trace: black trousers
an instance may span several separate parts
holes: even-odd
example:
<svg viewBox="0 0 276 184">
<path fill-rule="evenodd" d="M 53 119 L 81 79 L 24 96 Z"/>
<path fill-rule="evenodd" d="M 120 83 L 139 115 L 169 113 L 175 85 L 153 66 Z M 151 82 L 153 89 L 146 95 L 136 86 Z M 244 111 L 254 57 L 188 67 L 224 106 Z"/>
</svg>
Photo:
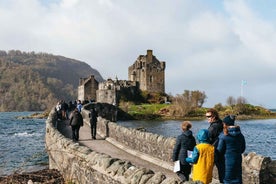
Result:
<svg viewBox="0 0 276 184">
<path fill-rule="evenodd" d="M 189 181 L 189 176 L 191 172 L 191 165 L 187 164 L 189 165 L 184 165 L 180 164 L 180 170 L 181 171 L 177 172 L 177 174 L 181 180 L 182 181 Z"/>
<path fill-rule="evenodd" d="M 225 161 L 224 156 L 218 156 L 218 158 L 219 159 L 215 160 L 215 164 L 217 168 L 218 172 L 219 179 L 220 183 L 223 183 L 225 175 Z"/>
<path fill-rule="evenodd" d="M 78 125 L 74 125 L 76 126 L 71 126 L 72 132 L 72 138 L 74 141 L 78 141 L 79 139 L 79 134 L 80 126 Z"/>
<path fill-rule="evenodd" d="M 97 126 L 97 122 L 94 122 L 90 121 L 91 135 L 94 140 L 96 137 Z"/>
</svg>

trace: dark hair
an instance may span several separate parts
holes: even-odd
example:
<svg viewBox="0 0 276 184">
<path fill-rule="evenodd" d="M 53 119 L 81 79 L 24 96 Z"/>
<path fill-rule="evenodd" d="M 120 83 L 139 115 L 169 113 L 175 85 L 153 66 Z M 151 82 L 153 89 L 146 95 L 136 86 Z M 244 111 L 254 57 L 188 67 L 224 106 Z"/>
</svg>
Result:
<svg viewBox="0 0 276 184">
<path fill-rule="evenodd" d="M 212 108 L 211 108 L 209 109 L 208 109 L 206 113 L 211 113 L 211 114 L 216 120 L 220 119 L 219 116 L 219 115 L 216 109 Z"/>
</svg>

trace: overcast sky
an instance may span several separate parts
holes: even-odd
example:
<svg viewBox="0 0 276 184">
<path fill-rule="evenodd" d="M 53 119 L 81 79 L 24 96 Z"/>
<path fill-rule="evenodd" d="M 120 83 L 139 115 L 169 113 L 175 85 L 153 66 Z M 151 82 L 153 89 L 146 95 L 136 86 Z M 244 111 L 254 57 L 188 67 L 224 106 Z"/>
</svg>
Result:
<svg viewBox="0 0 276 184">
<path fill-rule="evenodd" d="M 166 61 L 165 81 L 167 93 L 172 95 L 181 94 L 186 90 L 195 90 L 204 91 L 208 97 L 204 107 L 211 107 L 218 103 L 226 104 L 226 99 L 230 96 L 237 98 L 241 96 L 245 97 L 250 104 L 261 105 L 267 108 L 276 108 L 276 0 L 270 0 L 141 0 L 137 1 L 125 0 L 0 0 L 0 50 L 19 50 L 27 52 L 35 51 L 49 53 L 83 61 L 87 63 L 93 68 L 98 70 L 104 79 L 117 77 L 121 80 L 128 80 L 128 67 L 133 64 L 138 56 L 146 54 L 147 49 L 151 49 L 159 61 Z M 241 85 L 244 80 L 247 84 Z"/>
</svg>

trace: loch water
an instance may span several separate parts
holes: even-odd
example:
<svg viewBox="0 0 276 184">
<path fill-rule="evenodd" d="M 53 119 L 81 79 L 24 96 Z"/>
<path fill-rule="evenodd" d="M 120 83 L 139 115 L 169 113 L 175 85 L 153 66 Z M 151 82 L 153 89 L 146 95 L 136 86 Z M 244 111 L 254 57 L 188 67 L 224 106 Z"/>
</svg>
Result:
<svg viewBox="0 0 276 184">
<path fill-rule="evenodd" d="M 246 149 L 245 153 L 254 152 L 261 155 L 270 157 L 274 160 L 276 160 L 276 119 L 265 119 L 263 120 L 252 120 L 236 121 L 236 124 L 239 125 L 244 136 L 246 141 Z M 145 128 L 147 132 L 149 132 L 164 136 L 165 137 L 177 137 L 181 132 L 180 126 L 183 121 L 171 120 L 165 120 L 163 121 L 121 121 L 117 122 L 119 125 L 130 128 Z M 207 129 L 210 124 L 206 121 L 192 121 L 192 131 L 195 137 L 197 133 L 200 129 Z"/>
<path fill-rule="evenodd" d="M 17 117 L 30 115 L 36 112 L 1 112 L 0 115 L 0 175 L 7 175 L 15 172 L 28 171 L 32 171 L 42 169 L 48 166 L 48 157 L 47 153 L 45 149 L 45 119 L 17 119 Z"/>
</svg>

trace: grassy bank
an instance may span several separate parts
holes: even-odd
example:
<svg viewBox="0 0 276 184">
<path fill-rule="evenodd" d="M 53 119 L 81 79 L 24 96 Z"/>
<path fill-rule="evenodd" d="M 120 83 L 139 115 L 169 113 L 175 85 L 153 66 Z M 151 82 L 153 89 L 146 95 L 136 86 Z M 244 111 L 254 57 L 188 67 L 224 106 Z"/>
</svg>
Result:
<svg viewBox="0 0 276 184">
<path fill-rule="evenodd" d="M 127 104 L 120 106 L 121 109 L 130 115 L 134 119 L 147 120 L 162 119 L 195 120 L 200 120 L 205 119 L 205 115 L 207 108 L 203 107 L 194 109 L 184 109 L 184 110 L 179 107 L 172 104 L 142 104 L 138 105 L 132 104 Z M 217 110 L 219 113 L 221 118 L 229 114 L 234 114 L 238 115 L 237 119 L 243 120 L 250 119 L 272 119 L 276 118 L 276 113 L 272 112 L 267 109 L 257 106 L 247 105 L 243 109 L 246 113 L 242 113 L 238 112 L 234 107 L 224 106 L 225 107 L 220 106 Z"/>
</svg>

